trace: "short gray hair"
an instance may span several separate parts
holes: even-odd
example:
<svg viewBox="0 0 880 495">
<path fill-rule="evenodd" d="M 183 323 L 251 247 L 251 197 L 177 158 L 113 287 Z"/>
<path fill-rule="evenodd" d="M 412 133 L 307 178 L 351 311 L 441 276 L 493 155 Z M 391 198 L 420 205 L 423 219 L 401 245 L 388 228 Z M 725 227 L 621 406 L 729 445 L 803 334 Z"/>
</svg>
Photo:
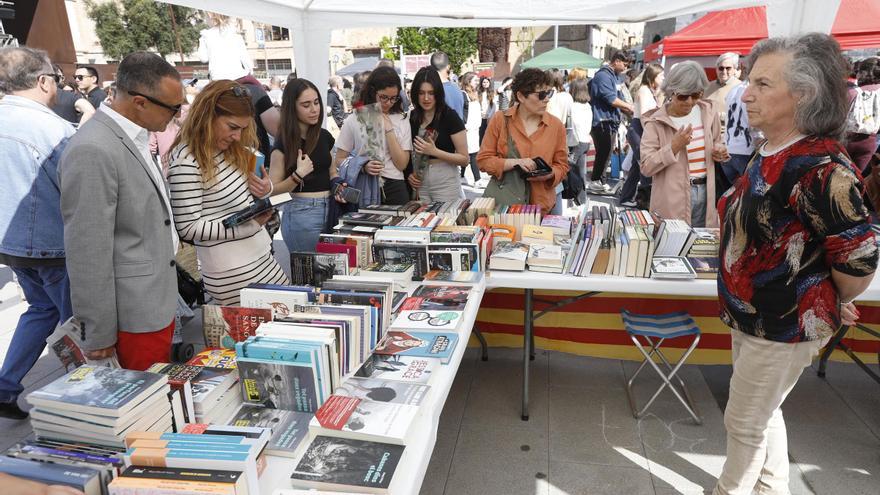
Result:
<svg viewBox="0 0 880 495">
<path fill-rule="evenodd" d="M 693 94 L 705 91 L 709 84 L 708 79 L 702 66 L 698 63 L 694 61 L 684 61 L 673 65 L 668 72 L 662 85 L 661 89 L 666 96 L 670 98 L 675 94 Z"/>
<path fill-rule="evenodd" d="M 37 86 L 39 76 L 46 74 L 54 74 L 54 69 L 48 56 L 45 51 L 28 47 L 5 47 L 0 49 L 0 94 L 10 94 L 14 92 L 29 90 Z"/>
<path fill-rule="evenodd" d="M 845 80 L 848 73 L 846 62 L 840 51 L 840 46 L 831 36 L 818 33 L 809 33 L 801 36 L 771 38 L 758 42 L 753 48 L 748 61 L 749 67 L 754 67 L 755 62 L 762 56 L 777 53 L 788 53 L 793 57 L 783 72 L 791 93 L 799 93 L 803 95 L 797 104 L 794 117 L 796 129 L 804 135 L 840 139 L 845 135 L 847 114 L 849 109 Z"/>
<path fill-rule="evenodd" d="M 328 81 L 328 85 L 332 88 L 333 87 L 341 87 L 343 83 L 343 80 L 341 76 L 335 75 L 330 77 Z"/>
<path fill-rule="evenodd" d="M 731 60 L 735 69 L 739 67 L 740 59 L 739 54 L 732 52 L 727 52 L 720 55 L 716 60 L 715 66 L 718 67 L 726 60 Z"/>
<path fill-rule="evenodd" d="M 142 51 L 138 51 L 125 56 L 118 66 L 115 83 L 121 95 L 131 91 L 151 93 L 157 91 L 162 80 L 167 77 L 180 81 L 181 77 L 177 70 L 163 58 L 156 54 Z"/>
</svg>

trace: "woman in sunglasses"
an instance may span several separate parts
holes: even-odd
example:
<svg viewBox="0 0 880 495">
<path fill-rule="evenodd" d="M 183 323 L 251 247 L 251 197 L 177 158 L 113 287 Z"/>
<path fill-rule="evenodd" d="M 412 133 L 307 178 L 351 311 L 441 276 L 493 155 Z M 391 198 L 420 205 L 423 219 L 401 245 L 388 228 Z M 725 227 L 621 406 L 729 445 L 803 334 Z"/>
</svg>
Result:
<svg viewBox="0 0 880 495">
<path fill-rule="evenodd" d="M 243 86 L 231 80 L 219 80 L 208 84 L 194 100 L 189 113 L 172 148 L 168 179 L 170 186 L 170 198 L 176 227 L 181 239 L 195 245 L 206 290 L 220 305 L 239 305 L 239 290 L 253 283 L 289 284 L 287 277 L 270 252 L 272 240 L 264 226 L 272 215 L 270 211 L 235 227 L 227 228 L 222 223 L 223 219 L 247 207 L 257 198 L 268 197 L 272 192 L 272 183 L 265 168 L 260 175 L 255 174 L 255 149 L 258 144 L 255 130 L 254 109 L 248 93 Z"/>
<path fill-rule="evenodd" d="M 503 112 L 497 112 L 489 122 L 477 159 L 480 169 L 493 177 L 483 196 L 495 197 L 498 206 L 521 203 L 540 205 L 543 214 L 548 214 L 556 202 L 556 186 L 563 180 L 569 169 L 565 127 L 561 121 L 545 110 L 553 93 L 549 76 L 543 70 L 531 68 L 519 72 L 511 83 L 511 93 L 515 104 Z M 550 168 L 550 172 L 525 179 L 525 188 L 515 174 L 535 171 L 537 167 L 536 160 L 539 156 Z"/>
<path fill-rule="evenodd" d="M 401 94 L 402 88 L 399 76 L 392 67 L 382 66 L 371 72 L 360 93 L 360 102 L 355 106 L 368 105 L 378 103 L 384 117 L 385 146 L 381 160 L 370 160 L 363 168 L 368 174 L 381 177 L 383 204 L 402 205 L 411 200 L 403 172 L 409 164 L 412 141 L 410 125 L 402 109 Z M 359 129 L 361 124 L 356 115 L 352 114 L 344 122 L 337 141 L 336 167 L 350 155 L 363 153 L 365 145 L 359 136 L 366 134 Z"/>
<path fill-rule="evenodd" d="M 650 210 L 665 218 L 677 218 L 687 222 L 694 227 L 718 227 L 719 222 L 715 204 L 715 164 L 729 159 L 719 118 L 711 103 L 702 99 L 708 80 L 702 67 L 694 61 L 686 61 L 675 65 L 669 71 L 661 87 L 668 100 L 666 104 L 654 110 L 642 113 L 641 120 L 644 130 L 640 146 L 641 158 L 640 166 L 642 175 L 653 178 Z"/>
</svg>

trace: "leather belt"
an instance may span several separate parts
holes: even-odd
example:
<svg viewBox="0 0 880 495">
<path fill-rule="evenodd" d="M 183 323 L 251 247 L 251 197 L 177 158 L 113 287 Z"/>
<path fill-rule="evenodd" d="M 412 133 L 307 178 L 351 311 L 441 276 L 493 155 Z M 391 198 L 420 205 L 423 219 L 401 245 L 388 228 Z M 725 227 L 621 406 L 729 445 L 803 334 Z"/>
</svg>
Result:
<svg viewBox="0 0 880 495">
<path fill-rule="evenodd" d="M 701 177 L 699 178 L 690 178 L 689 180 L 691 185 L 693 186 L 698 185 L 702 185 L 707 184 L 707 177 Z"/>
</svg>

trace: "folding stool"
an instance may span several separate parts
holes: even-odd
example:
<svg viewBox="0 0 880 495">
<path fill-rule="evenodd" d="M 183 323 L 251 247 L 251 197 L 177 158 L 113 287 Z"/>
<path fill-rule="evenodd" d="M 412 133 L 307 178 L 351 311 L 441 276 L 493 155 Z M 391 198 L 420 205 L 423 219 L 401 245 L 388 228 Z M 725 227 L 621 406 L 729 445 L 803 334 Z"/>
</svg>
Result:
<svg viewBox="0 0 880 495">
<path fill-rule="evenodd" d="M 697 346 L 700 340 L 701 333 L 692 317 L 686 312 L 679 312 L 656 315 L 635 314 L 621 309 L 621 315 L 625 329 L 637 348 L 645 358 L 625 386 L 631 408 L 635 418 L 641 418 L 659 395 L 667 386 L 684 406 L 697 424 L 702 424 L 702 420 L 686 386 L 677 374 L 689 356 Z M 656 371 L 663 381 L 661 385 L 640 411 L 637 407 L 632 388 L 634 381 L 647 363 Z M 659 349 L 666 339 L 676 338 L 693 336 L 693 340 L 678 362 L 673 366 Z M 664 372 L 652 358 L 655 353 L 669 373 Z M 648 352 L 638 337 L 644 338 L 650 348 Z M 673 378 L 680 384 L 681 391 L 672 383 Z"/>
</svg>

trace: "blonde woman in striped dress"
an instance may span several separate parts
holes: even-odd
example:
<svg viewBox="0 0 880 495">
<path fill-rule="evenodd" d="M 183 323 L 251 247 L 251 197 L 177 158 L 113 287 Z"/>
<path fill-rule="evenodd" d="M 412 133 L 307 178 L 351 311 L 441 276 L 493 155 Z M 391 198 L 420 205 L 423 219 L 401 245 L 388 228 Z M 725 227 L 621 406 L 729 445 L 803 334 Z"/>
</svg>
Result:
<svg viewBox="0 0 880 495">
<path fill-rule="evenodd" d="M 272 240 L 264 226 L 271 214 L 267 213 L 233 228 L 223 227 L 222 219 L 244 208 L 254 200 L 272 194 L 272 185 L 265 168 L 261 177 L 254 174 L 254 155 L 250 150 L 258 145 L 255 129 L 254 112 L 247 89 L 233 81 L 221 80 L 210 83 L 195 99 L 171 152 L 172 159 L 168 175 L 171 203 L 176 227 L 181 239 L 195 244 L 206 290 L 220 305 L 239 305 L 239 290 L 253 283 L 289 284 L 288 279 L 271 253 Z"/>
</svg>

